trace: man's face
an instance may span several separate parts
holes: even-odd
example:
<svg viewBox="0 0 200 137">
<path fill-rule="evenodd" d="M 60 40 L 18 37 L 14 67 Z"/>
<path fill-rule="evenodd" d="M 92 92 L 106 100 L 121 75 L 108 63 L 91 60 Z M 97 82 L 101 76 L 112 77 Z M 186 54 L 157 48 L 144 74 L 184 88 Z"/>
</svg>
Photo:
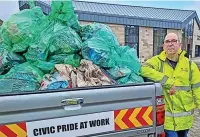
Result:
<svg viewBox="0 0 200 137">
<path fill-rule="evenodd" d="M 166 53 L 166 54 L 170 55 L 174 55 L 174 54 L 178 53 L 178 51 L 180 48 L 180 44 L 178 38 L 179 37 L 175 34 L 168 34 L 165 39 L 164 43 L 163 48 Z"/>
</svg>

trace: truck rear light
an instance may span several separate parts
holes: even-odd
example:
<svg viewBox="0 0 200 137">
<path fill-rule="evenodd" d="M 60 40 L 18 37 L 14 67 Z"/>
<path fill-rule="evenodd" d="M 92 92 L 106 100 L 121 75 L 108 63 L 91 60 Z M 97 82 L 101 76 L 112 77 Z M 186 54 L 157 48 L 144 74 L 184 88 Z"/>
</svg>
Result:
<svg viewBox="0 0 200 137">
<path fill-rule="evenodd" d="M 158 133 L 157 137 L 165 137 L 165 132 L 163 132 L 159 134 Z"/>
<path fill-rule="evenodd" d="M 156 98 L 156 125 L 159 126 L 164 124 L 165 114 L 165 109 L 164 100 L 164 96 L 160 96 Z"/>
</svg>

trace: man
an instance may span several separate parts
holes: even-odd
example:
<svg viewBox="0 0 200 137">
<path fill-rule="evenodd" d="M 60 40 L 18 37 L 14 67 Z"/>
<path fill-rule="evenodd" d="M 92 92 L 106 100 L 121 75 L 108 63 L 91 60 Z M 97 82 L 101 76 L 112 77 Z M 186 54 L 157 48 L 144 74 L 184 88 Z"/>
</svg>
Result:
<svg viewBox="0 0 200 137">
<path fill-rule="evenodd" d="M 164 126 L 165 132 L 167 137 L 186 137 L 189 130 L 193 124 L 194 112 L 194 108 L 197 106 L 200 110 L 200 73 L 196 64 L 184 56 L 186 52 L 181 50 L 181 45 L 178 36 L 174 33 L 169 33 L 165 38 L 163 46 L 163 52 L 159 55 L 155 56 L 148 60 L 146 62 L 142 67 L 141 71 L 141 75 L 147 78 L 156 82 L 160 82 L 162 85 L 165 98 L 165 121 Z M 196 101 L 196 105 L 195 104 Z"/>
</svg>

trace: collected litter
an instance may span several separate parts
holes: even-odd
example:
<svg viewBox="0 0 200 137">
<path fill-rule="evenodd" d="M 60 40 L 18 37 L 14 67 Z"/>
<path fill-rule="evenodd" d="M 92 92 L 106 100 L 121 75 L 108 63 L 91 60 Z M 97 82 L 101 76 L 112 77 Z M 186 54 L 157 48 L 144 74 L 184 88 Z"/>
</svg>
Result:
<svg viewBox="0 0 200 137">
<path fill-rule="evenodd" d="M 90 86 L 98 86 L 115 84 L 98 66 L 94 64 L 90 61 L 83 59 L 82 59 L 78 68 L 76 68 L 70 65 L 64 64 L 56 64 L 55 66 L 55 70 L 51 73 L 53 74 L 47 74 L 45 75 L 41 85 L 40 90 L 52 89 L 67 88 L 83 87 Z"/>
<path fill-rule="evenodd" d="M 41 8 L 33 5 L 35 4 L 31 2 L 31 9 L 26 9 L 17 13 L 12 15 L 7 21 L 5 21 L 0 29 L 0 93 L 5 93 L 44 90 L 53 90 L 71 88 L 93 86 L 98 86 L 118 84 L 136 83 L 140 83 L 144 82 L 142 77 L 140 77 L 140 64 L 138 60 L 136 50 L 127 46 L 120 46 L 116 36 L 107 25 L 99 23 L 93 23 L 82 26 L 79 23 L 78 18 L 74 11 L 73 5 L 71 0 L 67 1 L 53 1 L 51 5 L 52 10 L 49 15 L 44 15 Z"/>
</svg>

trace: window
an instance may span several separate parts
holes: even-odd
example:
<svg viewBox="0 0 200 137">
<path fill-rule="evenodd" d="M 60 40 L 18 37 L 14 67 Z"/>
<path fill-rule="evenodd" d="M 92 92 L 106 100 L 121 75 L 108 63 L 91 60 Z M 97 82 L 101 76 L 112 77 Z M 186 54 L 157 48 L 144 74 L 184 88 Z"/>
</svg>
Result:
<svg viewBox="0 0 200 137">
<path fill-rule="evenodd" d="M 182 48 L 187 51 L 187 57 L 188 55 L 188 58 L 191 53 L 192 48 L 193 34 L 193 20 L 191 20 L 182 30 Z"/>
<path fill-rule="evenodd" d="M 154 28 L 153 31 L 153 42 L 154 50 L 153 48 L 154 53 L 152 54 L 156 55 L 160 54 L 162 50 L 162 46 L 164 41 L 164 39 L 167 34 L 167 29 L 158 28 Z"/>
<path fill-rule="evenodd" d="M 131 47 L 132 48 L 136 49 L 138 57 L 139 55 L 139 27 L 137 26 L 125 26 L 125 45 L 127 45 Z"/>
<path fill-rule="evenodd" d="M 199 57 L 200 55 L 200 45 L 196 45 L 195 48 L 195 57 Z"/>
</svg>

